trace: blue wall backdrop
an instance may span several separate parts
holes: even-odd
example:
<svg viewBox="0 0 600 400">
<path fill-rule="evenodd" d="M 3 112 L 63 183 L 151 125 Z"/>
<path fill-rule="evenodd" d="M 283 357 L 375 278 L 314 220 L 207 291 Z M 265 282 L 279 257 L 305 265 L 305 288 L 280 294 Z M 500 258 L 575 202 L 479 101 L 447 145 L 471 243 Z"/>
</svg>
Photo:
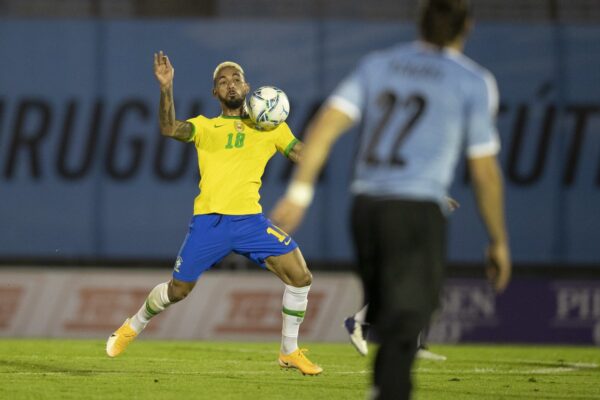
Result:
<svg viewBox="0 0 600 400">
<path fill-rule="evenodd" d="M 0 29 L 0 258 L 109 259 L 173 259 L 184 237 L 197 190 L 197 171 L 194 147 L 160 138 L 157 126 L 158 87 L 152 73 L 153 52 L 165 50 L 175 66 L 175 93 L 178 118 L 183 119 L 202 113 L 211 117 L 220 111 L 211 94 L 211 73 L 218 62 L 235 59 L 246 68 L 247 78 L 254 87 L 269 84 L 284 88 L 291 101 L 290 127 L 299 137 L 312 111 L 365 53 L 415 37 L 412 24 L 349 21 L 185 20 L 170 21 L 52 20 L 3 20 Z M 498 120 L 503 146 L 501 160 L 507 184 L 507 216 L 516 263 L 600 265 L 600 26 L 479 24 L 468 44 L 466 53 L 492 71 L 498 79 L 502 104 Z M 349 191 L 355 132 L 350 132 L 336 146 L 307 219 L 296 237 L 308 259 L 347 261 L 353 258 L 347 226 Z M 480 261 L 485 237 L 465 175 L 462 163 L 451 193 L 463 205 L 451 218 L 450 259 L 456 262 Z M 266 212 L 283 192 L 290 170 L 287 160 L 277 155 L 268 165 L 261 194 Z"/>
</svg>

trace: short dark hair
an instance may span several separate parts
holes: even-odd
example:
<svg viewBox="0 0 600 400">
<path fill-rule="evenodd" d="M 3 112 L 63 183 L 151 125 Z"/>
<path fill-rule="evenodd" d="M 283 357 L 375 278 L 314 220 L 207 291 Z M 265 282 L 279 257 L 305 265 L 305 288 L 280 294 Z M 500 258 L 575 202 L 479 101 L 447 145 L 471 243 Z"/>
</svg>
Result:
<svg viewBox="0 0 600 400">
<path fill-rule="evenodd" d="M 465 31 L 467 23 L 471 16 L 471 8 L 468 0 L 422 0 L 419 21 L 419 28 L 422 39 L 430 43 L 440 47 L 444 47 L 453 41 Z"/>
</svg>

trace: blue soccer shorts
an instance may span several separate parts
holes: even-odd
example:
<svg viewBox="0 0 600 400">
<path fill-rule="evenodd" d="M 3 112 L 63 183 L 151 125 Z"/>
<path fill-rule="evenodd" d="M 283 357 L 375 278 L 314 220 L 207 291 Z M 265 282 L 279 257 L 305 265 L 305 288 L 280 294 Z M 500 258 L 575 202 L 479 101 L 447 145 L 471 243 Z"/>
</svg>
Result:
<svg viewBox="0 0 600 400">
<path fill-rule="evenodd" d="M 231 252 L 243 255 L 264 268 L 266 257 L 287 254 L 298 247 L 296 243 L 290 236 L 275 225 L 261 213 L 246 215 L 233 215 L 211 214 L 194 215 L 190 223 L 188 232 L 180 249 L 174 268 L 173 277 L 178 280 L 188 282 L 195 282 L 201 274 L 219 262 Z"/>
</svg>

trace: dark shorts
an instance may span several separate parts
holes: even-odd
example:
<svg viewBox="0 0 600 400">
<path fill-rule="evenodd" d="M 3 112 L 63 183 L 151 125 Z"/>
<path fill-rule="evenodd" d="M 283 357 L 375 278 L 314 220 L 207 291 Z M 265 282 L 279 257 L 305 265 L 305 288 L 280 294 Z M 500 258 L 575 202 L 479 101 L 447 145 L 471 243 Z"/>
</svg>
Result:
<svg viewBox="0 0 600 400">
<path fill-rule="evenodd" d="M 359 267 L 365 293 L 365 301 L 369 303 L 367 320 L 376 325 L 378 331 L 403 332 L 410 337 L 415 336 L 428 323 L 432 313 L 438 306 L 445 272 L 446 220 L 437 203 L 425 201 L 418 201 L 382 198 L 367 196 L 357 196 L 354 200 L 352 211 L 352 230 Z"/>
<path fill-rule="evenodd" d="M 262 214 L 238 215 L 206 214 L 193 216 L 190 224 L 188 233 L 179 252 L 174 268 L 173 277 L 178 280 L 189 282 L 196 281 L 202 273 L 220 261 L 231 252 L 243 255 L 265 268 L 265 259 L 271 256 L 283 255 L 292 251 L 298 247 L 295 241 L 286 233 L 274 225 Z"/>
</svg>

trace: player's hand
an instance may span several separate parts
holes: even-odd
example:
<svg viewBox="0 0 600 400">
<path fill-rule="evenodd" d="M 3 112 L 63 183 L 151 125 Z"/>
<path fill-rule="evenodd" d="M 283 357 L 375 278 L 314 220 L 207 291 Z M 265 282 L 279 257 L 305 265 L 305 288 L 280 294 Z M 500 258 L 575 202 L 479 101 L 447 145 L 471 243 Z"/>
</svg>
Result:
<svg viewBox="0 0 600 400">
<path fill-rule="evenodd" d="M 486 262 L 486 272 L 487 276 L 497 293 L 502 293 L 508 285 L 510 280 L 512 267 L 510 257 L 510 252 L 507 243 L 493 243 L 488 246 L 486 254 L 487 259 Z"/>
<path fill-rule="evenodd" d="M 167 87 L 171 85 L 173 81 L 174 75 L 174 69 L 169 60 L 162 50 L 154 54 L 154 72 L 155 76 L 159 83 L 161 87 Z"/>
<path fill-rule="evenodd" d="M 271 221 L 280 228 L 289 234 L 292 234 L 298 227 L 301 223 L 304 217 L 306 211 L 306 207 L 300 206 L 294 203 L 285 197 L 282 197 L 275 206 L 270 215 Z"/>
<path fill-rule="evenodd" d="M 450 212 L 452 212 L 459 208 L 460 207 L 460 203 L 454 199 L 450 197 L 447 196 L 446 199 Z"/>
</svg>

